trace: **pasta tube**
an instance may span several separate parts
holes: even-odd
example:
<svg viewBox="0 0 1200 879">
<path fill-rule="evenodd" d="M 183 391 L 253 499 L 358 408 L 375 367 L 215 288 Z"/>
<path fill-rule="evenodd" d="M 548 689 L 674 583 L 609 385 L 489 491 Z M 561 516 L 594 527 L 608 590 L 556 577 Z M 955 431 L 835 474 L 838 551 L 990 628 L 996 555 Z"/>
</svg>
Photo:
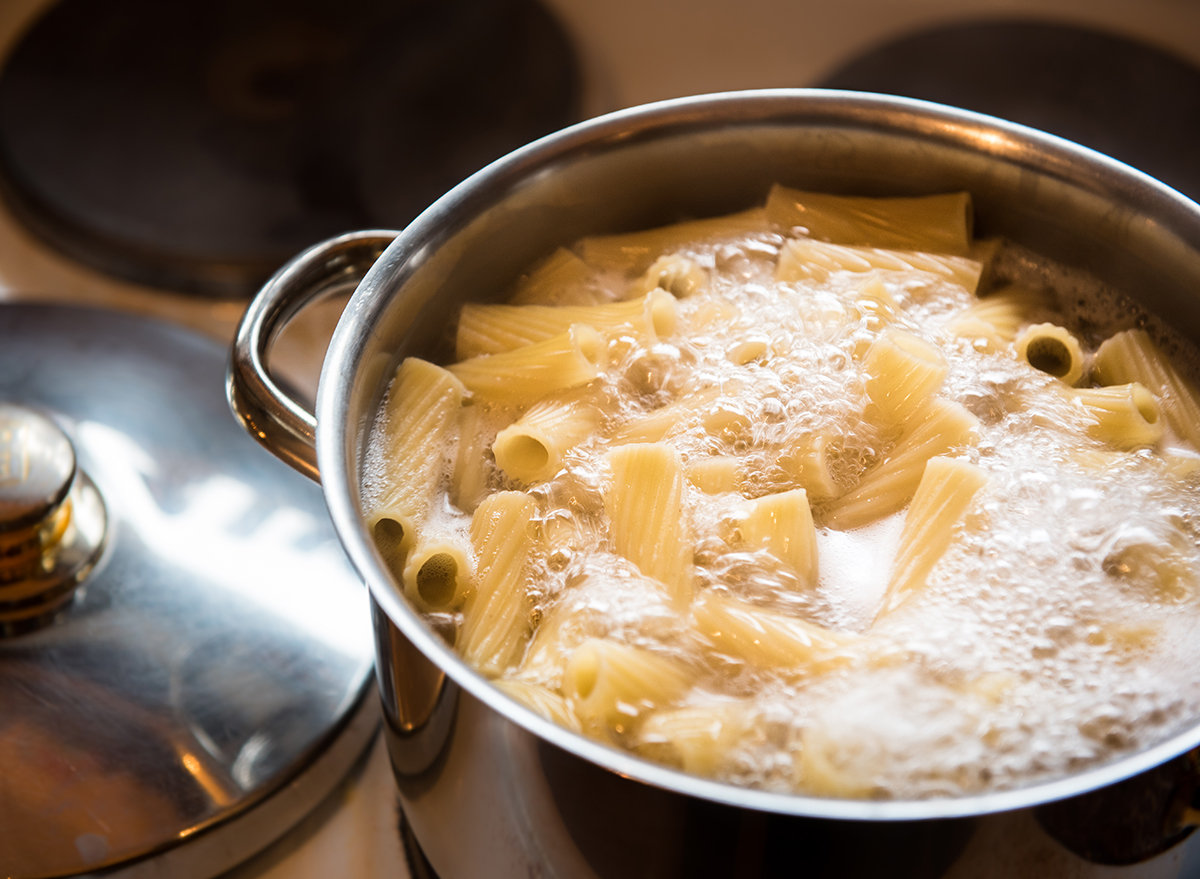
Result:
<svg viewBox="0 0 1200 879">
<path fill-rule="evenodd" d="M 564 299 L 575 301 L 580 298 L 591 299 L 587 285 L 593 270 L 581 259 L 568 249 L 560 247 L 529 274 L 519 281 L 515 292 L 509 301 L 511 305 L 563 305 Z"/>
<path fill-rule="evenodd" d="M 699 243 L 714 241 L 770 231 L 770 225 L 762 208 L 755 208 L 740 213 L 705 219 L 689 221 L 639 232 L 584 238 L 580 243 L 580 252 L 585 263 L 595 268 L 620 270 L 629 274 L 642 274 L 659 256 Z"/>
<path fill-rule="evenodd" d="M 531 524 L 537 506 L 531 497 L 520 492 L 507 491 L 490 495 L 478 507 L 471 521 L 471 539 L 476 555 L 476 589 L 464 609 L 463 622 L 458 632 L 457 648 L 465 659 L 489 676 L 499 675 L 513 663 L 530 630 L 530 614 L 525 602 L 526 565 L 534 543 Z"/>
<path fill-rule="evenodd" d="M 801 191 L 776 184 L 769 193 L 766 205 L 766 215 L 773 224 L 788 229 L 802 226 L 810 237 L 842 244 L 964 255 L 968 253 L 972 236 L 973 217 L 970 193 L 960 192 L 918 197 L 880 198 L 845 196 Z"/>
<path fill-rule="evenodd" d="M 1069 386 L 1077 386 L 1084 376 L 1084 357 L 1079 341 L 1065 328 L 1049 323 L 1041 323 L 1029 327 L 1018 335 L 1015 342 L 1017 356 L 1039 370 L 1060 379 Z"/>
<path fill-rule="evenodd" d="M 442 479 L 446 458 L 464 391 L 462 383 L 445 369 L 417 358 L 407 358 L 401 364 L 390 388 L 384 410 L 383 428 L 385 439 L 380 464 L 380 485 L 384 487 L 376 496 L 367 498 L 367 519 L 381 556 L 398 583 L 403 583 L 407 557 L 415 544 L 418 531 L 426 520 L 433 497 Z"/>
<path fill-rule="evenodd" d="M 599 364 L 603 353 L 600 336 L 588 325 L 576 324 L 568 331 L 540 342 L 502 353 L 478 356 L 452 365 L 448 368 L 470 392 L 484 399 L 513 403 L 525 403 L 540 399 L 556 391 L 585 384 L 599 376 Z"/>
<path fill-rule="evenodd" d="M 515 423 L 499 432 L 492 446 L 497 466 L 512 479 L 525 484 L 547 480 L 560 470 L 565 453 L 596 431 L 602 416 L 595 407 L 585 403 L 546 401 L 534 405 Z"/>
<path fill-rule="evenodd" d="M 715 596 L 710 594 L 697 599 L 693 605 L 693 613 L 699 631 L 721 652 L 759 667 L 820 672 L 851 659 L 850 648 L 864 641 L 861 636 L 829 630 L 789 615 L 759 608 L 737 599 Z"/>
<path fill-rule="evenodd" d="M 1132 449 L 1155 445 L 1162 437 L 1165 429 L 1158 400 L 1142 384 L 1134 383 L 1097 388 L 1076 389 L 1072 393 L 1073 400 L 1086 411 L 1092 421 L 1088 429 L 1089 435 L 1122 449 Z"/>
<path fill-rule="evenodd" d="M 581 644 L 572 654 L 564 670 L 562 691 L 587 730 L 592 731 L 610 729 L 620 734 L 628 731 L 633 722 L 647 709 L 666 705 L 679 699 L 691 685 L 692 674 L 677 662 L 642 649 L 600 639 L 589 639 Z"/>
<path fill-rule="evenodd" d="M 781 468 L 796 484 L 805 489 L 809 496 L 818 500 L 825 500 L 836 497 L 841 490 L 833 478 L 830 461 L 830 448 L 828 439 L 823 435 L 814 435 L 792 449 L 786 449 L 780 453 L 777 462 Z"/>
<path fill-rule="evenodd" d="M 876 270 L 903 272 L 924 272 L 963 287 L 971 293 L 977 288 L 981 267 L 979 263 L 964 256 L 945 255 L 849 246 L 796 238 L 786 242 L 780 254 L 775 273 L 775 280 L 785 282 L 805 281 L 824 282 L 834 272 L 866 273 Z"/>
<path fill-rule="evenodd" d="M 456 358 L 462 360 L 483 354 L 495 354 L 516 349 L 552 338 L 568 331 L 574 324 L 585 324 L 601 332 L 626 325 L 646 338 L 653 340 L 669 336 L 674 332 L 676 324 L 676 299 L 665 290 L 653 289 L 639 298 L 628 301 L 589 306 L 553 306 L 489 304 L 467 303 L 461 311 L 456 337 Z"/>
<path fill-rule="evenodd" d="M 612 440 L 614 444 L 647 443 L 659 442 L 676 429 L 693 421 L 701 419 L 708 408 L 721 394 L 720 388 L 713 387 L 691 393 L 674 402 L 654 411 L 647 415 L 629 422 L 614 433 Z"/>
<path fill-rule="evenodd" d="M 759 549 L 765 549 L 795 571 L 804 586 L 815 587 L 817 574 L 817 544 L 816 533 L 805 489 L 794 489 L 789 491 L 764 496 L 747 503 L 745 516 L 738 525 L 738 530 L 747 545 Z"/>
<path fill-rule="evenodd" d="M 626 289 L 625 298 L 644 296 L 657 289 L 663 290 L 676 297 L 687 298 L 704 289 L 708 284 L 708 273 L 691 259 L 676 254 L 660 257 L 637 279 Z"/>
<path fill-rule="evenodd" d="M 928 575 L 949 546 L 956 523 L 960 520 L 976 494 L 988 482 L 988 476 L 981 468 L 961 460 L 942 457 L 934 457 L 929 459 L 905 519 L 896 559 L 879 615 L 892 611 L 912 594 L 923 587 Z"/>
<path fill-rule="evenodd" d="M 877 338 L 865 355 L 864 367 L 867 374 L 866 393 L 880 408 L 888 419 L 897 423 L 905 421 L 939 389 L 949 369 L 944 357 L 935 346 L 912 334 L 894 327 L 887 327 Z"/>
<path fill-rule="evenodd" d="M 696 705 L 656 712 L 647 718 L 638 730 L 636 747 L 639 753 L 663 763 L 676 766 L 687 772 L 702 775 L 714 775 L 730 750 L 740 742 L 754 728 L 755 716 L 747 707 L 739 703 L 726 702 L 704 705 Z"/>
<path fill-rule="evenodd" d="M 487 493 L 491 468 L 485 454 L 486 444 L 481 407 L 473 405 L 464 405 L 459 409 L 458 430 L 459 440 L 450 482 L 449 495 L 451 502 L 459 509 L 469 513 L 473 512 Z"/>
<path fill-rule="evenodd" d="M 1045 298 L 1039 294 L 1021 287 L 1009 286 L 982 299 L 952 317 L 945 325 L 945 329 L 953 335 L 976 340 L 977 347 L 985 351 L 999 350 L 1015 341 L 1020 328 L 1034 314 L 1045 307 Z"/>
<path fill-rule="evenodd" d="M 717 494 L 736 491 L 740 483 L 741 462 L 737 458 L 722 456 L 715 456 L 690 463 L 687 469 L 687 478 L 690 483 L 705 494 Z"/>
<path fill-rule="evenodd" d="M 1093 359 L 1094 378 L 1104 385 L 1138 382 L 1159 398 L 1163 413 L 1174 432 L 1200 450 L 1200 395 L 1192 383 L 1181 375 L 1143 329 L 1131 329 L 1116 334 L 1101 345 Z"/>
<path fill-rule="evenodd" d="M 978 440 L 979 420 L 959 404 L 934 397 L 912 417 L 912 425 L 881 464 L 865 473 L 858 486 L 831 502 L 825 517 L 825 525 L 843 530 L 857 528 L 897 512 L 905 506 L 915 493 L 929 459 Z"/>
<path fill-rule="evenodd" d="M 621 445 L 604 456 L 612 475 L 604 496 L 604 508 L 610 520 L 610 532 L 616 552 L 636 565 L 646 576 L 661 582 L 676 604 L 686 604 L 692 597 L 692 543 L 685 520 L 683 504 L 683 470 L 679 453 L 671 446 L 658 443 Z"/>
<path fill-rule="evenodd" d="M 505 678 L 492 681 L 495 687 L 518 702 L 545 718 L 576 732 L 581 732 L 582 728 L 578 718 L 564 697 L 545 687 L 517 679 Z"/>
<path fill-rule="evenodd" d="M 434 612 L 453 610 L 461 606 L 466 599 L 471 585 L 471 566 L 468 552 L 455 538 L 432 536 L 422 531 L 418 533 L 414 547 L 404 566 L 402 580 L 405 593 L 421 609 Z"/>
</svg>

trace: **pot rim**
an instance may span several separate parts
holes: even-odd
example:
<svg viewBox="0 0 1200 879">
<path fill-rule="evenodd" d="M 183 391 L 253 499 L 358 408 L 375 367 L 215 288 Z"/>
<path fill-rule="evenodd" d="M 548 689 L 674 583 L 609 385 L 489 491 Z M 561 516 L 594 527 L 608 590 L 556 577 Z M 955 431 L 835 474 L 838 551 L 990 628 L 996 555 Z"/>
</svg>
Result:
<svg viewBox="0 0 1200 879">
<path fill-rule="evenodd" d="M 392 586 L 367 533 L 354 497 L 356 449 L 348 448 L 351 386 L 366 337 L 388 304 L 398 273 L 423 263 L 447 235 L 529 176 L 576 156 L 616 149 L 623 143 L 707 128 L 757 124 L 838 123 L 962 147 L 1054 177 L 1142 211 L 1200 253 L 1200 205 L 1142 172 L 1109 157 L 1056 136 L 985 115 L 918 100 L 869 93 L 814 89 L 768 89 L 717 93 L 673 99 L 622 110 L 584 121 L 539 139 L 495 161 L 454 187 L 413 220 L 384 252 L 359 285 L 336 328 L 325 359 L 318 388 L 316 448 L 324 494 L 336 530 L 351 561 L 369 587 L 374 600 L 411 643 L 471 695 L 502 716 L 564 750 L 625 777 L 674 792 L 730 806 L 794 816 L 874 821 L 919 820 L 967 817 L 1030 807 L 1092 791 L 1141 773 L 1200 745 L 1200 717 L 1189 729 L 1150 748 L 1073 775 L 1011 789 L 967 796 L 909 800 L 835 799 L 741 787 L 670 769 L 560 727 L 505 695 L 459 657 Z"/>
</svg>

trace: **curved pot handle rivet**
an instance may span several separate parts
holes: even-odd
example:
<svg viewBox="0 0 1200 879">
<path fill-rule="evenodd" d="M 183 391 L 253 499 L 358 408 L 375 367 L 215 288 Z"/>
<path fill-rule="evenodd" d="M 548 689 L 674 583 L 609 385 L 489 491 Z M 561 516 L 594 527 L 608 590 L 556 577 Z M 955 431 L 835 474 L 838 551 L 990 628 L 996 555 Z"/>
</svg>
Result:
<svg viewBox="0 0 1200 879">
<path fill-rule="evenodd" d="M 316 420 L 313 414 L 282 391 L 266 370 L 269 351 L 281 328 L 304 306 L 324 296 L 354 288 L 399 232 L 386 230 L 370 230 L 345 234 L 310 247 L 284 265 L 261 289 L 242 316 L 232 347 L 227 375 L 227 394 L 232 410 L 247 432 L 281 460 L 315 481 L 320 481 L 315 449 Z"/>
</svg>

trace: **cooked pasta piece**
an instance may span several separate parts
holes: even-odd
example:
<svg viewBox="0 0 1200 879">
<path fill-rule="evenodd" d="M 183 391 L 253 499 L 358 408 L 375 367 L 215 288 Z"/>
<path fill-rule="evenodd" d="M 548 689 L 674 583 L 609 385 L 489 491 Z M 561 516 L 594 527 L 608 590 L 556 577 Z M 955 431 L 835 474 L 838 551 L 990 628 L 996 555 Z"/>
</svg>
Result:
<svg viewBox="0 0 1200 879">
<path fill-rule="evenodd" d="M 762 208 L 756 208 L 725 216 L 683 222 L 640 232 L 583 238 L 579 245 L 582 258 L 589 266 L 604 270 L 616 269 L 631 274 L 641 274 L 659 257 L 691 245 L 770 231 L 770 225 Z"/>
<path fill-rule="evenodd" d="M 612 437 L 613 444 L 648 443 L 661 441 L 677 428 L 681 428 L 701 419 L 708 408 L 721 394 L 720 388 L 713 387 L 690 393 L 678 400 L 639 418 L 634 419 L 617 430 Z"/>
<path fill-rule="evenodd" d="M 385 440 L 380 459 L 380 492 L 366 498 L 367 520 L 381 555 L 397 582 L 402 584 L 405 566 L 446 468 L 446 448 L 455 428 L 464 390 L 462 383 L 447 370 L 417 358 L 407 358 L 402 362 L 388 391 L 382 428 Z"/>
<path fill-rule="evenodd" d="M 462 656 L 490 677 L 499 675 L 515 662 L 531 628 L 530 611 L 525 598 L 528 559 L 534 544 L 531 522 L 537 506 L 532 498 L 522 492 L 506 491 L 490 495 L 477 508 L 471 522 L 471 540 L 476 556 L 476 577 L 475 588 L 465 607 L 456 645 Z"/>
<path fill-rule="evenodd" d="M 687 477 L 689 482 L 698 489 L 707 494 L 717 494 L 737 491 L 740 483 L 741 462 L 737 458 L 725 456 L 716 456 L 692 462 L 687 466 Z"/>
<path fill-rule="evenodd" d="M 1016 337 L 1015 346 L 1017 356 L 1039 370 L 1060 379 L 1069 386 L 1077 386 L 1084 377 L 1084 355 L 1079 341 L 1065 328 L 1048 322 L 1029 326 Z"/>
<path fill-rule="evenodd" d="M 492 468 L 485 454 L 487 446 L 481 407 L 474 405 L 462 405 L 459 411 L 457 449 L 449 487 L 449 497 L 454 506 L 467 513 L 472 513 L 487 493 Z"/>
<path fill-rule="evenodd" d="M 493 681 L 493 685 L 502 692 L 536 713 L 575 732 L 581 732 L 582 728 L 579 719 L 563 696 L 543 686 L 517 679 L 504 678 Z"/>
<path fill-rule="evenodd" d="M 1174 433 L 1200 449 L 1200 395 L 1194 385 L 1180 373 L 1144 330 L 1130 329 L 1116 334 L 1102 344 L 1095 354 L 1093 360 L 1093 376 L 1100 384 L 1109 385 L 1138 382 L 1158 397 L 1165 416 Z"/>
<path fill-rule="evenodd" d="M 593 270 L 581 259 L 567 248 L 560 247 L 519 281 L 514 294 L 508 302 L 512 305 L 585 305 L 596 304 L 596 291 L 588 285 Z"/>
<path fill-rule="evenodd" d="M 788 614 L 763 609 L 737 599 L 707 594 L 697 599 L 692 607 L 698 630 L 720 651 L 732 657 L 760 667 L 818 673 L 854 661 L 854 648 L 864 642 L 861 636 L 826 629 Z"/>
<path fill-rule="evenodd" d="M 701 705 L 694 705 L 654 712 L 641 725 L 637 734 L 636 750 L 642 755 L 691 773 L 708 776 L 713 775 L 732 749 L 753 730 L 759 718 L 748 705 L 735 702 L 718 702 Z"/>
<path fill-rule="evenodd" d="M 950 544 L 955 526 L 963 516 L 976 494 L 989 480 L 984 470 L 963 460 L 941 457 L 934 457 L 929 459 L 906 516 L 893 569 L 879 612 L 880 616 L 890 612 L 924 586 L 927 577 Z"/>
<path fill-rule="evenodd" d="M 552 306 L 493 304 L 465 304 L 461 312 L 456 336 L 456 358 L 462 360 L 483 354 L 495 354 L 516 349 L 552 338 L 569 331 L 572 325 L 585 324 L 600 332 L 625 326 L 651 340 L 667 337 L 674 332 L 676 324 L 676 299 L 665 290 L 655 289 L 637 299 L 591 306 Z"/>
<path fill-rule="evenodd" d="M 683 469 L 679 453 L 671 446 L 659 443 L 643 443 L 616 447 L 604 457 L 612 477 L 604 494 L 604 507 L 610 521 L 610 535 L 616 552 L 636 565 L 642 573 L 662 583 L 674 602 L 685 605 L 690 599 L 692 591 L 692 558 L 693 544 L 683 505 Z"/>
<path fill-rule="evenodd" d="M 805 489 L 809 496 L 818 501 L 828 500 L 839 495 L 841 491 L 833 477 L 830 460 L 830 443 L 826 436 L 820 434 L 807 437 L 795 447 L 781 450 L 777 459 L 778 464 L 794 483 Z"/>
<path fill-rule="evenodd" d="M 449 611 L 459 608 L 467 598 L 471 584 L 471 563 L 469 551 L 456 535 L 429 534 L 426 527 L 417 532 L 415 543 L 403 568 L 402 581 L 406 595 L 423 610 L 434 612 Z"/>
<path fill-rule="evenodd" d="M 767 218 L 773 223 L 786 229 L 801 227 L 813 238 L 841 244 L 963 255 L 967 254 L 971 241 L 973 218 L 970 193 L 959 192 L 928 196 L 879 198 L 847 196 L 801 191 L 776 184 L 769 192 L 766 207 Z"/>
<path fill-rule="evenodd" d="M 629 285 L 623 298 L 627 299 L 647 295 L 658 288 L 676 297 L 686 298 L 695 294 L 706 288 L 708 284 L 708 273 L 690 258 L 675 254 L 660 257 L 638 278 Z"/>
<path fill-rule="evenodd" d="M 564 670 L 562 691 L 588 732 L 603 732 L 610 729 L 618 733 L 627 732 L 640 715 L 648 709 L 667 705 L 679 699 L 691 685 L 694 675 L 678 662 L 642 649 L 602 639 L 589 639 L 574 650 Z"/>
<path fill-rule="evenodd" d="M 533 402 L 556 391 L 588 383 L 599 375 L 599 365 L 603 352 L 600 338 L 593 328 L 577 323 L 568 331 L 540 342 L 502 353 L 478 356 L 452 365 L 448 368 L 471 393 L 483 399 L 515 403 Z"/>
<path fill-rule="evenodd" d="M 915 493 L 929 459 L 978 441 L 979 420 L 959 404 L 934 397 L 910 418 L 911 424 L 892 451 L 881 464 L 866 472 L 856 487 L 831 502 L 825 516 L 825 525 L 843 530 L 857 528 L 897 512 L 905 506 Z"/>
<path fill-rule="evenodd" d="M 497 467 L 511 479 L 527 485 L 548 479 L 561 469 L 564 455 L 577 444 L 594 433 L 601 421 L 601 412 L 591 403 L 573 401 L 544 401 L 534 405 L 515 423 L 500 431 L 492 445 Z"/>
<path fill-rule="evenodd" d="M 775 280 L 783 282 L 808 281 L 823 282 L 834 272 L 866 273 L 876 270 L 900 272 L 923 272 L 961 286 L 972 293 L 976 289 L 981 268 L 979 263 L 963 256 L 889 250 L 833 244 L 806 239 L 796 239 L 785 242 L 776 267 Z"/>
<path fill-rule="evenodd" d="M 743 365 L 762 358 L 768 351 L 768 341 L 764 338 L 754 338 L 739 342 L 729 349 L 726 354 L 727 359 L 737 365 Z"/>
<path fill-rule="evenodd" d="M 1023 287 L 1009 286 L 987 296 L 950 318 L 944 328 L 953 335 L 976 340 L 976 347 L 985 351 L 1000 350 L 1014 341 L 1022 324 L 1028 322 L 1032 316 L 1045 309 L 1046 301 L 1043 295 Z"/>
<path fill-rule="evenodd" d="M 1122 449 L 1133 449 L 1155 445 L 1162 437 L 1165 427 L 1158 401 L 1142 384 L 1134 383 L 1097 388 L 1079 388 L 1072 392 L 1073 401 L 1085 410 L 1092 422 L 1087 430 L 1091 436 Z"/>
<path fill-rule="evenodd" d="M 946 360 L 937 347 L 910 333 L 895 327 L 887 327 L 877 338 L 865 355 L 864 368 L 867 374 L 865 389 L 868 395 L 879 407 L 890 421 L 900 423 L 907 419 L 939 389 L 948 371 Z"/>
<path fill-rule="evenodd" d="M 795 572 L 804 587 L 815 587 L 817 574 L 817 539 L 806 491 L 801 488 L 764 496 L 746 503 L 744 516 L 738 524 L 738 530 L 745 544 L 756 549 L 765 549 Z"/>
</svg>

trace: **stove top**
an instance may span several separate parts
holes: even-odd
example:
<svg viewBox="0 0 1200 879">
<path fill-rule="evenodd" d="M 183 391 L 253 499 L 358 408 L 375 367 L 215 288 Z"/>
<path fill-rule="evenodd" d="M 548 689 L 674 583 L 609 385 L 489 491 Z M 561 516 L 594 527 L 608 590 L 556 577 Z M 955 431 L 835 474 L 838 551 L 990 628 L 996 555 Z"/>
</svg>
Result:
<svg viewBox="0 0 1200 879">
<path fill-rule="evenodd" d="M 882 64 L 921 50 L 930 36 L 1002 21 L 1038 28 L 1082 27 L 1100 38 L 1151 50 L 1158 63 L 1177 64 L 1191 77 L 1200 66 L 1200 5 L 1186 0 L 976 0 L 967 8 L 958 0 L 854 0 L 816 5 L 776 0 L 695 0 L 685 6 L 665 0 L 544 0 L 572 50 L 581 75 L 579 92 L 541 114 L 533 107 L 509 133 L 516 138 L 573 116 L 586 117 L 626 106 L 680 95 L 742 88 L 839 84 L 948 100 L 1004 115 L 1004 104 L 969 104 L 976 99 L 962 90 L 920 91 L 929 87 L 946 88 L 945 75 L 921 82 L 916 69 L 902 82 Z M 0 206 L 0 300 L 83 303 L 159 316 L 227 342 L 246 304 L 244 288 L 223 287 L 224 300 L 181 293 L 198 288 L 161 273 L 132 271 L 104 263 L 45 233 L 23 201 L 21 207 Z M 409 872 L 389 764 L 382 742 L 377 740 L 345 783 L 304 821 L 254 858 L 225 875 L 229 879 L 303 879 L 335 875 L 354 879 L 383 876 L 423 878 L 424 864 Z M 420 143 L 396 151 L 406 161 L 432 164 L 423 184 L 407 202 L 393 193 L 387 155 L 361 158 L 352 151 L 338 160 L 344 173 L 378 172 L 358 200 L 322 199 L 320 178 L 308 195 L 325 208 L 319 223 L 278 236 L 270 259 L 283 259 L 302 237 L 324 235 L 320 223 L 354 225 L 374 216 L 398 224 L 448 185 L 460 164 Z M 342 303 L 335 301 L 307 311 L 285 331 L 274 366 L 295 386 L 312 395 L 324 348 Z M 1024 842 L 1015 851 L 1002 839 L 972 839 L 975 862 L 1028 863 L 1030 876 L 1062 868 L 1083 879 L 1122 874 L 1066 860 L 1061 849 L 1033 826 L 1014 828 Z M 10 0 L 0 5 L 0 56 L 11 58 L 37 18 L 52 6 L 52 0 Z M 1200 875 L 1200 866 L 1176 851 L 1139 867 L 1137 875 L 1154 879 Z M 1037 87 L 1035 68 L 999 54 L 1005 78 Z M 468 77 L 452 84 L 459 94 L 478 86 L 511 88 L 513 80 L 481 81 L 488 73 L 467 66 Z M 510 144 L 493 139 L 476 145 L 466 164 L 479 163 Z M 1151 117 L 1182 115 L 1196 119 L 1195 104 L 1167 103 Z M 1168 133 L 1185 165 L 1196 139 Z M 1196 198 L 1193 177 L 1157 171 Z M 179 7 L 226 9 L 225 0 L 190 0 Z M 328 145 L 337 120 L 324 122 L 313 148 Z M 271 115 L 270 98 L 240 111 Z M 1141 125 L 1132 116 L 1120 124 L 1122 136 Z M 370 201 L 390 196 L 390 216 Z M 292 46 L 307 46 L 321 58 L 321 46 L 301 39 Z M 970 72 L 959 72 L 952 85 L 966 87 Z M 424 94 L 439 102 L 448 93 L 435 89 Z M 163 229 L 142 230 L 151 242 Z M 238 244 L 236 233 L 221 246 Z M 976 79 L 995 72 L 975 70 Z"/>
</svg>

